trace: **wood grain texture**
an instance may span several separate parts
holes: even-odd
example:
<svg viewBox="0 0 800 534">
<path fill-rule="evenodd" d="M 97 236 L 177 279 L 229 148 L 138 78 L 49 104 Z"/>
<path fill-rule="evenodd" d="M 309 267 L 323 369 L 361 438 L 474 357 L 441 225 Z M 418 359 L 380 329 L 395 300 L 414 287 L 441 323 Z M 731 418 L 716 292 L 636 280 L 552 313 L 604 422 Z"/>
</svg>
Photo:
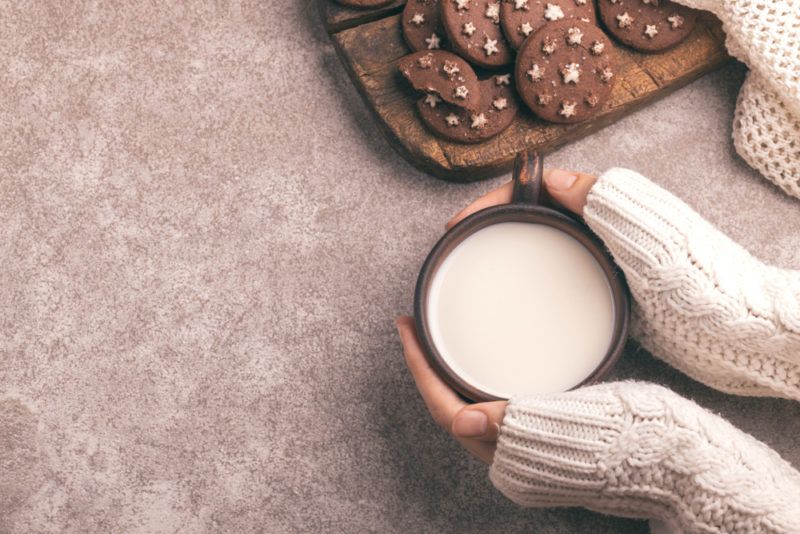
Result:
<svg viewBox="0 0 800 534">
<path fill-rule="evenodd" d="M 333 33 L 357 26 L 364 23 L 376 20 L 389 15 L 399 13 L 405 5 L 406 0 L 396 0 L 383 7 L 371 9 L 358 8 L 345 6 L 340 4 L 333 0 L 317 0 L 321 17 L 328 33 Z"/>
<path fill-rule="evenodd" d="M 503 174 L 511 168 L 515 155 L 523 149 L 533 149 L 544 153 L 585 136 L 609 124 L 651 101 L 664 96 L 722 65 L 730 59 L 724 48 L 724 37 L 718 21 L 710 16 L 702 16 L 691 36 L 675 49 L 656 55 L 645 55 L 615 44 L 619 57 L 616 85 L 609 100 L 595 118 L 580 124 L 564 125 L 544 123 L 525 108 L 509 128 L 496 137 L 478 145 L 464 145 L 439 139 L 427 130 L 418 117 L 414 106 L 418 95 L 399 74 L 396 64 L 399 59 L 410 52 L 402 38 L 399 14 L 336 33 L 332 37 L 336 49 L 356 87 L 378 119 L 393 146 L 416 167 L 435 176 L 452 181 L 472 181 Z"/>
</svg>

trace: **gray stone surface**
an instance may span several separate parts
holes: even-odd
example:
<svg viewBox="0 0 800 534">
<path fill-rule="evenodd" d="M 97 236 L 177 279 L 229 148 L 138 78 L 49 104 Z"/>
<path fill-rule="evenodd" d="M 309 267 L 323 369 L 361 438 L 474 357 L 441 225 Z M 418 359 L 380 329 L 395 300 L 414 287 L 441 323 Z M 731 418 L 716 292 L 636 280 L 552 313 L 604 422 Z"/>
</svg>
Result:
<svg viewBox="0 0 800 534">
<path fill-rule="evenodd" d="M 154 3 L 3 2 L 0 8 L 0 329 L 0 532 L 92 531 L 165 532 L 189 531 L 594 532 L 644 531 L 645 525 L 577 510 L 521 510 L 498 495 L 487 481 L 485 467 L 470 459 L 430 421 L 404 367 L 392 318 L 410 311 L 412 288 L 420 262 L 452 213 L 505 178 L 466 186 L 443 183 L 417 172 L 391 150 L 346 77 L 319 22 L 313 2 L 261 0 L 213 7 L 210 2 Z M 743 69 L 733 65 L 549 158 L 549 165 L 597 172 L 616 164 L 640 170 L 682 197 L 759 256 L 783 266 L 800 267 L 800 205 L 763 181 L 734 155 L 729 139 L 732 110 Z M 800 408 L 795 402 L 730 397 L 695 383 L 631 346 L 615 375 L 663 383 L 727 417 L 799 465 Z"/>
</svg>

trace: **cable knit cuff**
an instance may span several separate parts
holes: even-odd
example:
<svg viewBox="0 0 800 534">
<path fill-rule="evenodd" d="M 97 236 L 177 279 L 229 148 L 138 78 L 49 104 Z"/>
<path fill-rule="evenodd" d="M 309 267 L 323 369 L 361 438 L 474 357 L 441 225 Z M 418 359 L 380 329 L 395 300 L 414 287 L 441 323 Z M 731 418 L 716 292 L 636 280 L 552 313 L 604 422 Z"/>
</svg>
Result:
<svg viewBox="0 0 800 534">
<path fill-rule="evenodd" d="M 576 501 L 596 496 L 606 483 L 597 471 L 597 455 L 619 436 L 620 428 L 613 416 L 622 414 L 619 404 L 609 392 L 592 388 L 585 388 L 567 395 L 555 395 L 544 397 L 531 396 L 512 400 L 507 408 L 490 476 L 492 481 L 507 497 L 524 506 L 574 505 Z"/>
<path fill-rule="evenodd" d="M 533 507 L 580 506 L 608 514 L 661 520 L 674 530 L 684 532 L 797 532 L 800 527 L 800 510 L 794 504 L 800 488 L 800 475 L 773 451 L 720 418 L 661 386 L 634 382 L 617 382 L 588 387 L 565 393 L 512 399 L 507 408 L 490 474 L 493 484 L 505 495 L 520 505 Z"/>
<path fill-rule="evenodd" d="M 585 220 L 607 245 L 631 282 L 644 281 L 651 276 L 653 270 L 678 263 L 686 257 L 687 239 L 695 225 L 708 224 L 684 203 L 634 171 L 621 168 L 613 168 L 600 176 L 589 193 L 584 211 Z"/>
<path fill-rule="evenodd" d="M 662 387 L 648 384 L 629 382 L 603 384 L 560 394 L 512 399 L 507 408 L 490 474 L 491 481 L 503 494 L 520 505 L 532 507 L 579 506 L 614 515 L 643 518 L 658 518 L 673 524 L 674 513 L 670 512 L 671 499 L 662 488 L 657 487 L 662 475 L 630 467 L 657 464 L 670 455 L 675 436 L 666 435 L 668 426 L 662 419 L 665 407 L 661 396 L 683 400 Z M 628 490 L 639 486 L 648 487 L 649 491 Z"/>
</svg>

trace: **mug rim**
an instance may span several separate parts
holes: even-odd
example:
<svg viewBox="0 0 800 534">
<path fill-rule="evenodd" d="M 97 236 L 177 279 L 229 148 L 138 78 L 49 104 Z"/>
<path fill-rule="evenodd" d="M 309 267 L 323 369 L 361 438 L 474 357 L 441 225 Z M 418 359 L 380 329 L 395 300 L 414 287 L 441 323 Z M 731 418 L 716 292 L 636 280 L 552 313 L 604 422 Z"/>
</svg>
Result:
<svg viewBox="0 0 800 534">
<path fill-rule="evenodd" d="M 487 227 L 507 222 L 519 222 L 531 224 L 543 224 L 562 231 L 580 243 L 598 262 L 609 284 L 614 305 L 614 328 L 610 345 L 599 365 L 583 380 L 569 390 L 598 382 L 604 378 L 620 357 L 626 345 L 630 319 L 630 299 L 628 287 L 623 274 L 597 236 L 582 222 L 557 210 L 537 204 L 521 203 L 511 203 L 486 208 L 471 215 L 461 221 L 443 235 L 430 251 L 423 264 L 418 277 L 414 297 L 414 313 L 418 337 L 427 361 L 436 372 L 446 383 L 463 397 L 478 402 L 508 400 L 503 397 L 498 397 L 471 384 L 454 371 L 436 348 L 428 322 L 428 298 L 432 284 L 438 269 L 453 250 L 470 236 Z"/>
</svg>

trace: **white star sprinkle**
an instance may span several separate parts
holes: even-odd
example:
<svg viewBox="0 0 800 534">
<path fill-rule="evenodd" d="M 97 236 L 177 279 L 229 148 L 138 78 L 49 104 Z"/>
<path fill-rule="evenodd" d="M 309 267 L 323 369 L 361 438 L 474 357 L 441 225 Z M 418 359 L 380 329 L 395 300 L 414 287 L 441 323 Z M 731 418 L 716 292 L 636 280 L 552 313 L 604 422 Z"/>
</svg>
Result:
<svg viewBox="0 0 800 534">
<path fill-rule="evenodd" d="M 432 108 L 434 108 L 441 102 L 441 98 L 436 95 L 432 94 L 427 94 L 429 95 L 426 95 L 424 103 L 428 105 Z"/>
<path fill-rule="evenodd" d="M 464 34 L 468 36 L 472 36 L 475 32 L 476 28 L 472 22 L 467 22 L 467 23 L 463 25 L 462 32 Z"/>
<path fill-rule="evenodd" d="M 491 56 L 494 53 L 499 53 L 499 50 L 497 46 L 498 40 L 490 39 L 487 35 L 485 43 L 483 47 L 487 56 Z"/>
<path fill-rule="evenodd" d="M 544 54 L 549 55 L 553 53 L 556 49 L 556 45 L 555 41 L 547 37 L 543 40 L 541 49 Z"/>
<path fill-rule="evenodd" d="M 515 0 L 515 9 L 518 10 L 525 9 L 525 10 L 529 9 L 528 2 L 528 0 Z"/>
<path fill-rule="evenodd" d="M 449 60 L 445 60 L 443 67 L 443 71 L 452 79 L 461 71 L 457 63 Z"/>
<path fill-rule="evenodd" d="M 507 108 L 508 106 L 507 99 L 505 98 L 498 98 L 493 101 L 493 106 L 498 110 L 502 110 Z"/>
<path fill-rule="evenodd" d="M 564 18 L 564 13 L 560 6 L 553 4 L 548 3 L 545 10 L 544 14 L 544 18 L 550 21 L 560 20 Z"/>
<path fill-rule="evenodd" d="M 503 75 L 499 75 L 495 76 L 495 82 L 497 86 L 510 85 L 510 74 L 505 74 Z"/>
<path fill-rule="evenodd" d="M 580 45 L 584 35 L 582 31 L 577 27 L 573 27 L 568 29 L 567 42 L 571 45 Z"/>
<path fill-rule="evenodd" d="M 631 26 L 634 20 L 629 14 L 628 11 L 616 16 L 618 23 L 619 28 L 627 28 Z"/>
<path fill-rule="evenodd" d="M 519 30 L 521 34 L 527 37 L 528 36 L 533 32 L 533 28 L 531 24 L 529 22 L 525 22 L 520 26 Z"/>
<path fill-rule="evenodd" d="M 414 25 L 418 26 L 422 25 L 425 21 L 425 19 L 424 14 L 420 13 L 415 13 L 413 17 L 411 18 L 410 23 L 414 24 Z"/>
<path fill-rule="evenodd" d="M 551 102 L 552 98 L 552 96 L 548 94 L 542 93 L 537 96 L 537 103 L 541 106 L 546 106 Z"/>
<path fill-rule="evenodd" d="M 594 41 L 591 47 L 591 53 L 594 55 L 599 55 L 603 53 L 605 46 L 604 42 L 598 41 Z"/>
<path fill-rule="evenodd" d="M 495 24 L 499 23 L 500 17 L 500 3 L 492 3 L 487 5 L 485 15 L 488 18 L 492 19 Z"/>
<path fill-rule="evenodd" d="M 418 64 L 421 68 L 426 69 L 431 67 L 433 63 L 433 55 L 429 53 L 423 56 L 418 59 Z"/>
<path fill-rule="evenodd" d="M 467 87 L 462 85 L 463 86 L 459 86 L 454 90 L 454 94 L 456 98 L 462 99 L 466 99 L 469 95 L 469 91 Z"/>
<path fill-rule="evenodd" d="M 538 64 L 533 64 L 530 70 L 529 69 L 526 73 L 531 80 L 531 81 L 536 82 L 540 81 L 544 75 L 544 69 L 540 68 Z"/>
<path fill-rule="evenodd" d="M 612 78 L 614 75 L 610 67 L 605 67 L 601 72 L 600 78 L 604 83 L 608 83 Z"/>
<path fill-rule="evenodd" d="M 575 109 L 577 104 L 573 102 L 562 101 L 561 105 L 561 109 L 559 110 L 559 114 L 567 118 L 574 116 L 576 113 Z"/>
<path fill-rule="evenodd" d="M 596 107 L 599 102 L 599 100 L 597 96 L 591 93 L 587 96 L 586 95 L 585 101 L 588 106 L 592 108 Z"/>
<path fill-rule="evenodd" d="M 439 37 L 434 33 L 430 37 L 425 39 L 425 41 L 429 50 L 435 49 L 439 49 L 441 41 Z"/>
<path fill-rule="evenodd" d="M 459 117 L 452 113 L 445 117 L 446 123 L 447 121 L 448 126 L 453 127 L 457 127 L 460 123 Z"/>
<path fill-rule="evenodd" d="M 659 32 L 656 25 L 646 25 L 646 30 L 645 28 L 644 33 L 648 38 L 653 39 Z"/>
<path fill-rule="evenodd" d="M 677 29 L 684 25 L 684 19 L 681 15 L 673 14 L 667 18 L 667 21 L 670 22 L 672 29 Z"/>
<path fill-rule="evenodd" d="M 479 129 L 485 126 L 488 122 L 487 117 L 486 119 L 485 114 L 481 113 L 481 114 L 471 116 L 472 123 L 471 128 L 475 129 Z"/>
<path fill-rule="evenodd" d="M 453 0 L 455 1 L 457 10 L 468 10 L 469 6 L 470 0 Z"/>
<path fill-rule="evenodd" d="M 570 63 L 565 66 L 561 71 L 562 78 L 565 84 L 570 83 L 577 84 L 580 79 L 580 67 L 578 63 Z"/>
<path fill-rule="evenodd" d="M 576 5 L 586 5 L 587 1 L 588 0 L 575 0 Z"/>
</svg>

